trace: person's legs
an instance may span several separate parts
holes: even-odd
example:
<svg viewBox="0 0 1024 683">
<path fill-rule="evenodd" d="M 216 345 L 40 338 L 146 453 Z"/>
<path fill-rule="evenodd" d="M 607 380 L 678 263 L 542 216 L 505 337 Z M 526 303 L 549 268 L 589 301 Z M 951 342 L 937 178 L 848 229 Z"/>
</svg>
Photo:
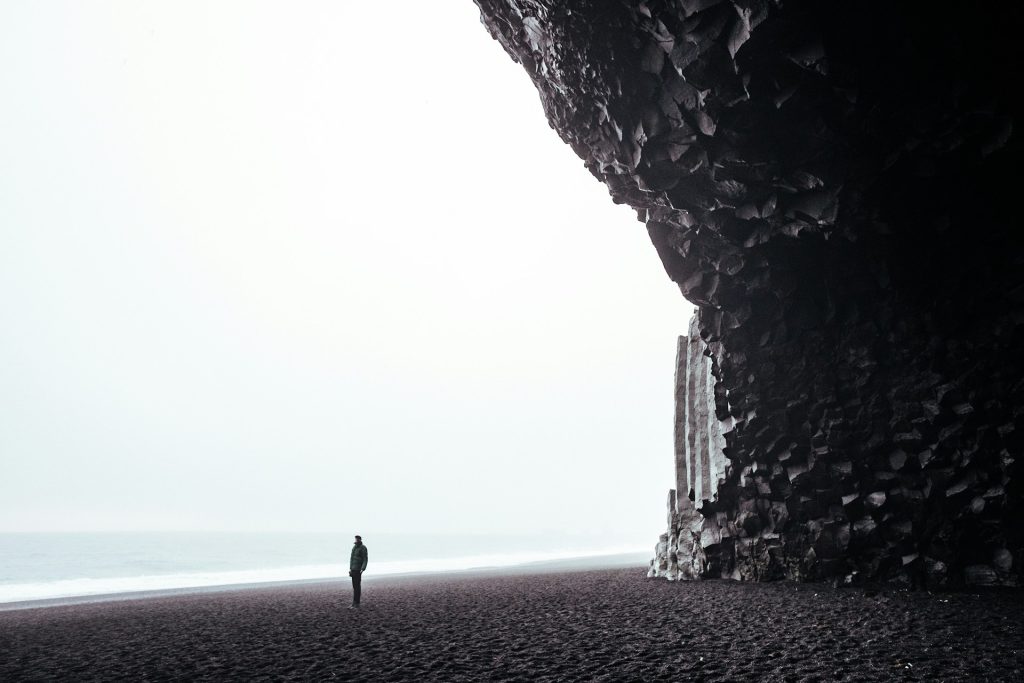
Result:
<svg viewBox="0 0 1024 683">
<path fill-rule="evenodd" d="M 353 592 L 353 606 L 358 607 L 360 603 L 361 591 L 361 573 L 357 572 L 353 572 L 352 578 Z"/>
</svg>

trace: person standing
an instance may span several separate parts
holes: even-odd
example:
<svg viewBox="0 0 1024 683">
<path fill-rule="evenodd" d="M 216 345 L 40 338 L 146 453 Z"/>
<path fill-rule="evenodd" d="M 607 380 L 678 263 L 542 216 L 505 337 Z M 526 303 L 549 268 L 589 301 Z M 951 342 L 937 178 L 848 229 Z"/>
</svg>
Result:
<svg viewBox="0 0 1024 683">
<path fill-rule="evenodd" d="M 352 580 L 353 592 L 353 602 L 350 609 L 358 608 L 360 604 L 361 590 L 361 575 L 366 569 L 368 561 L 368 555 L 366 546 L 362 544 L 362 539 L 360 535 L 355 535 L 354 545 L 351 552 L 350 561 L 350 569 L 349 574 Z"/>
</svg>

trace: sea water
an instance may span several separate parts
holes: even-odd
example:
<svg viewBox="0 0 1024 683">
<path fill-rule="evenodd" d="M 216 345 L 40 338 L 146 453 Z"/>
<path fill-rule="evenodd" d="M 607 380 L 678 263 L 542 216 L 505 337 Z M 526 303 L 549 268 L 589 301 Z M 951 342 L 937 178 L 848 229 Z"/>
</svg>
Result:
<svg viewBox="0 0 1024 683">
<path fill-rule="evenodd" d="M 0 533 L 0 603 L 144 591 L 347 577 L 352 536 L 326 533 L 134 532 L 130 533 Z M 369 553 L 369 576 L 510 566 L 548 560 L 643 552 L 645 547 L 604 536 L 363 534 Z"/>
</svg>

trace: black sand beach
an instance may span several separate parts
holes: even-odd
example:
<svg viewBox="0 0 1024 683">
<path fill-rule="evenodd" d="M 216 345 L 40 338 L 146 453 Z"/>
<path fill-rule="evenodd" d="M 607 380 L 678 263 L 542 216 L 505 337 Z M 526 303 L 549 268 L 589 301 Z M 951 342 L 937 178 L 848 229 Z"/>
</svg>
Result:
<svg viewBox="0 0 1024 683">
<path fill-rule="evenodd" d="M 748 584 L 719 581 L 676 583 L 648 580 L 641 568 L 525 574 L 492 572 L 381 579 L 365 582 L 363 608 L 349 611 L 349 587 L 336 582 L 15 610 L 0 613 L 0 681 L 85 680 L 137 680 L 550 681 L 578 680 L 867 681 L 1016 681 L 1024 679 L 1024 594 L 1018 591 L 981 594 L 871 591 L 792 583 Z"/>
</svg>

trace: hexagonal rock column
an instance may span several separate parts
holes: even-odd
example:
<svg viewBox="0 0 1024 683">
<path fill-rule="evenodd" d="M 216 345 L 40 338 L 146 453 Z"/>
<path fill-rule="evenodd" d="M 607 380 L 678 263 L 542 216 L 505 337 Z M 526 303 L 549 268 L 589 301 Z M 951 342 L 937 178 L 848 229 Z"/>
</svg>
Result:
<svg viewBox="0 0 1024 683">
<path fill-rule="evenodd" d="M 677 351 L 675 383 L 675 445 L 676 489 L 670 490 L 668 501 L 668 532 L 661 537 L 648 576 L 666 578 L 670 580 L 699 578 L 717 564 L 722 532 L 714 515 L 704 516 L 698 510 L 706 510 L 716 502 L 719 482 L 724 478 L 727 461 L 723 451 L 725 443 L 724 435 L 731 427 L 731 419 L 725 422 L 718 419 L 715 411 L 713 361 L 707 354 L 708 348 L 698 335 L 698 313 L 691 319 L 690 336 L 679 336 Z"/>
<path fill-rule="evenodd" d="M 890 580 L 937 585 L 1018 583 L 1024 563 L 1024 239 L 1020 225 L 1020 168 L 1024 168 L 1019 91 L 1024 3 L 821 2 L 817 0 L 476 0 L 488 30 L 533 79 L 550 124 L 619 202 L 635 207 L 668 273 L 700 311 L 696 333 L 714 360 L 714 412 L 720 421 L 733 420 L 723 452 L 728 462 L 713 501 L 690 469 L 679 499 L 708 500 L 699 510 L 732 534 L 719 544 L 718 559 L 698 565 L 700 575 L 801 579 Z"/>
</svg>

